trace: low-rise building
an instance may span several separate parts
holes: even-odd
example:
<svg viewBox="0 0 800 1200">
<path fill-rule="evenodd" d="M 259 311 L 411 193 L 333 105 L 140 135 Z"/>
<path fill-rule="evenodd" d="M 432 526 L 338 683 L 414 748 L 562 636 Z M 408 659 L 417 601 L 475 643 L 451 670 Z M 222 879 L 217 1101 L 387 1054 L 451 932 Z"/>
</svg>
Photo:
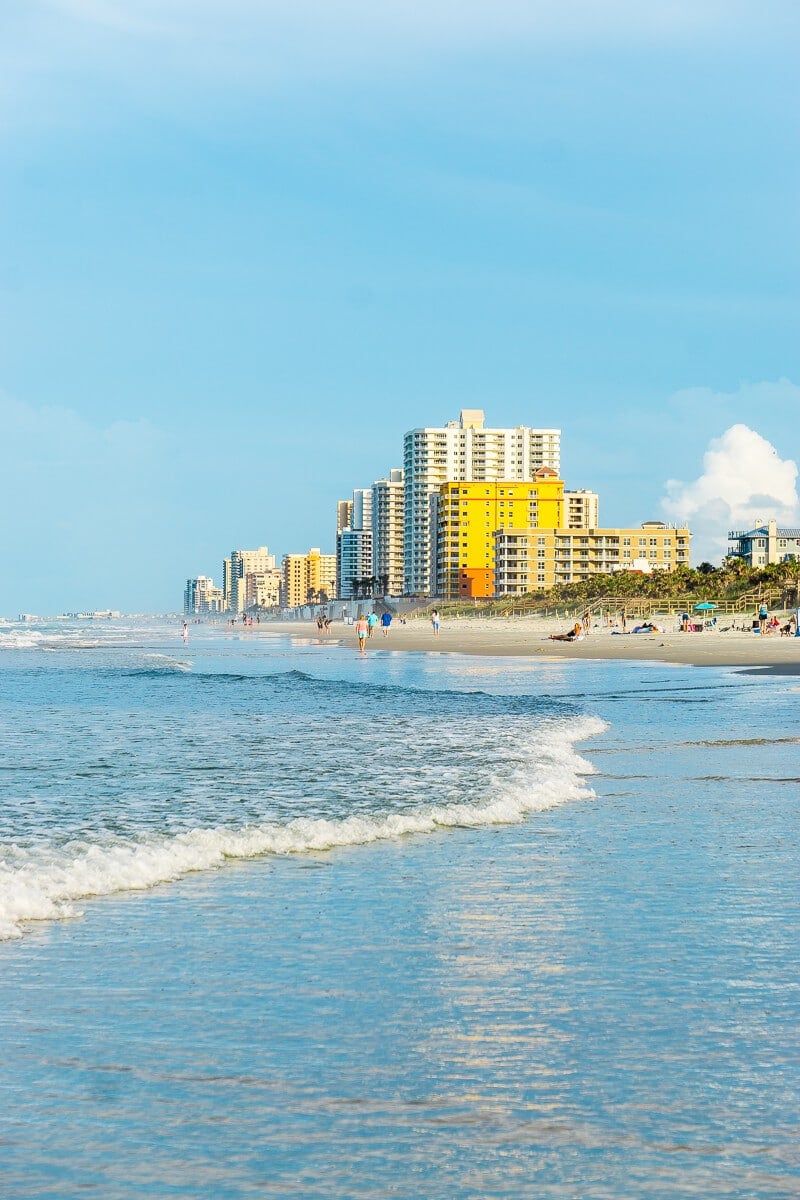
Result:
<svg viewBox="0 0 800 1200">
<path fill-rule="evenodd" d="M 730 544 L 728 552 L 730 556 L 742 559 L 751 567 L 762 566 L 800 558 L 800 528 L 792 527 L 779 527 L 776 521 L 770 520 L 747 531 L 729 531 L 728 536 Z"/>
<path fill-rule="evenodd" d="M 533 527 L 522 529 L 498 529 L 495 535 L 495 595 L 500 596 L 521 595 L 587 579 L 593 575 L 608 574 L 622 570 L 633 570 L 645 573 L 654 570 L 672 571 L 681 566 L 690 566 L 691 530 L 666 525 L 661 522 L 646 522 L 636 528 L 580 529 Z"/>
</svg>

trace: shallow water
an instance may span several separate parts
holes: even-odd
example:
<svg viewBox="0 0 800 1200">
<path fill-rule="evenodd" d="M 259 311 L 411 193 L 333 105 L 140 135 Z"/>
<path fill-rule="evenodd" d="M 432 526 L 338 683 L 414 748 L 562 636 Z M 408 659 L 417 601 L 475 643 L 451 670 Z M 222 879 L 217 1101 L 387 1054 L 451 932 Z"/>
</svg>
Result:
<svg viewBox="0 0 800 1200">
<path fill-rule="evenodd" d="M 13 1196 L 168 1196 L 515 1197 L 795 1196 L 800 1190 L 797 1117 L 800 1086 L 797 681 L 660 665 L 490 660 L 374 651 L 364 663 L 347 649 L 205 631 L 177 650 L 174 632 L 147 625 L 59 645 L 60 630 L 0 652 L 5 930 L 20 936 L 0 946 L 4 1114 L 0 1119 L 0 1191 Z"/>
</svg>

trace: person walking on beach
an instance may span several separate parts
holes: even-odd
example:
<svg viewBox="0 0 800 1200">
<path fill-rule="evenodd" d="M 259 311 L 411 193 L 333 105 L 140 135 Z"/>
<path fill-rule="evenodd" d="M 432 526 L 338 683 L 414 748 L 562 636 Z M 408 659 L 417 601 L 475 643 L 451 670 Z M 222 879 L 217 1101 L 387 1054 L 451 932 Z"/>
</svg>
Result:
<svg viewBox="0 0 800 1200">
<path fill-rule="evenodd" d="M 188 643 L 189 631 L 188 622 L 184 619 L 182 627 L 182 637 L 184 644 Z"/>
<path fill-rule="evenodd" d="M 431 615 L 431 620 L 433 632 L 435 637 L 439 637 L 440 619 L 438 610 L 434 609 Z"/>
<path fill-rule="evenodd" d="M 366 618 L 362 615 L 357 619 L 355 627 L 358 639 L 360 653 L 365 654 L 366 640 L 368 632 L 368 623 Z"/>
<path fill-rule="evenodd" d="M 627 614 L 625 609 L 623 608 L 621 615 L 621 630 L 624 635 L 627 631 Z"/>
<path fill-rule="evenodd" d="M 590 631 L 591 614 L 589 610 L 584 612 L 582 619 L 582 623 L 584 635 L 588 636 Z"/>
<path fill-rule="evenodd" d="M 384 637 L 388 636 L 392 619 L 392 615 L 389 611 L 384 611 L 381 616 L 381 624 Z"/>
<path fill-rule="evenodd" d="M 769 615 L 767 605 L 763 603 L 759 606 L 758 617 L 759 631 L 762 636 L 766 633 L 767 620 Z"/>
<path fill-rule="evenodd" d="M 375 626 L 377 625 L 379 618 L 373 609 L 367 617 L 368 637 L 372 638 Z"/>
</svg>

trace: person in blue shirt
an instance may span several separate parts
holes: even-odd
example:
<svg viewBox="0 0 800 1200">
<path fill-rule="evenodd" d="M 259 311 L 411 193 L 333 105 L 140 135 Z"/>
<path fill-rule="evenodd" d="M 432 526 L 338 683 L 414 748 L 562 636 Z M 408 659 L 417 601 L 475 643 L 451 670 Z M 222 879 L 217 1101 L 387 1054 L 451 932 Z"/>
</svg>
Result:
<svg viewBox="0 0 800 1200">
<path fill-rule="evenodd" d="M 385 610 L 381 615 L 380 621 L 382 628 L 384 637 L 388 636 L 390 626 L 392 619 L 392 614 Z"/>
</svg>

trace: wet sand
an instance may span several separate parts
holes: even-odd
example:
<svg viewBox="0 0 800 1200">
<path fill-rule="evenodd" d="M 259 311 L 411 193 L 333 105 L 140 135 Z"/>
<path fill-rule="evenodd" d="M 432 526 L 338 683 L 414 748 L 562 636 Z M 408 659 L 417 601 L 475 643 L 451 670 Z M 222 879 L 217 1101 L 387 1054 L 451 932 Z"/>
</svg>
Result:
<svg viewBox="0 0 800 1200">
<path fill-rule="evenodd" d="M 726 618 L 720 620 L 720 628 L 681 634 L 673 617 L 663 621 L 664 633 L 624 633 L 598 626 L 579 642 L 551 642 L 550 633 L 562 633 L 570 626 L 568 621 L 537 617 L 499 618 L 469 617 L 442 621 L 439 637 L 435 637 L 429 620 L 422 618 L 409 619 L 405 625 L 393 620 L 388 637 L 384 637 L 379 627 L 367 644 L 367 654 L 382 651 L 415 651 L 491 656 L 532 656 L 577 659 L 647 660 L 699 666 L 737 666 L 759 668 L 779 674 L 800 674 L 800 638 L 782 637 L 777 633 L 762 636 L 743 629 L 725 628 Z M 282 633 L 357 650 L 355 627 L 334 623 L 328 638 L 318 639 L 316 628 L 309 622 L 271 622 L 257 628 L 262 631 Z"/>
</svg>

